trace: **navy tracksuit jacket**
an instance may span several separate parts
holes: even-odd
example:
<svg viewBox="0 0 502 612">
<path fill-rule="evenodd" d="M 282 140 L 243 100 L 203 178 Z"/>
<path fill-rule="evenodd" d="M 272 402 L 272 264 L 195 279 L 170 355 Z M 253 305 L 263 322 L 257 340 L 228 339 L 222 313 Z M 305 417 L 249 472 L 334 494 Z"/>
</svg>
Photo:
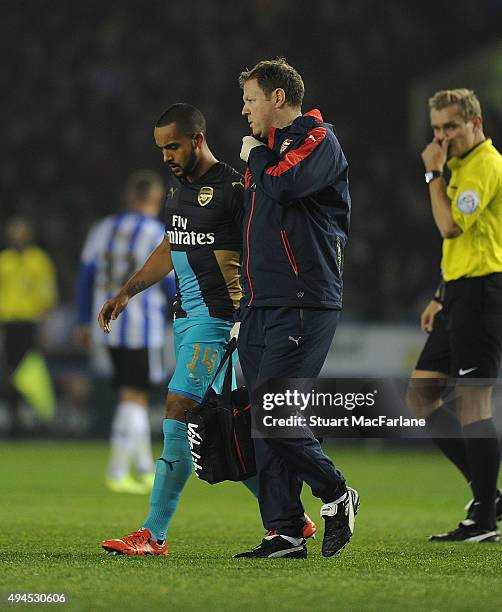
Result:
<svg viewBox="0 0 502 612">
<path fill-rule="evenodd" d="M 286 306 L 342 309 L 342 280 L 344 247 L 347 239 L 350 215 L 350 199 L 348 185 L 348 165 L 331 125 L 323 122 L 319 111 L 315 110 L 297 118 L 288 128 L 271 130 L 268 147 L 255 147 L 250 153 L 245 179 L 246 185 L 242 282 L 244 286 L 244 305 L 259 307 Z"/>
<path fill-rule="evenodd" d="M 267 146 L 252 148 L 244 181 L 246 185 L 242 271 L 241 275 L 244 293 L 240 311 L 242 323 L 238 343 L 241 366 L 255 406 L 254 389 L 270 378 L 315 378 L 320 372 L 334 335 L 342 302 L 343 255 L 349 226 L 350 202 L 348 183 L 348 165 L 331 125 L 324 123 L 319 111 L 315 110 L 297 118 L 288 128 L 271 130 Z M 301 438 L 258 438 L 254 440 L 258 473 L 260 510 L 265 528 L 294 537 L 301 536 L 304 512 L 300 497 L 302 482 L 307 482 L 316 496 L 327 502 L 336 500 L 345 490 L 345 479 L 307 429 Z"/>
</svg>

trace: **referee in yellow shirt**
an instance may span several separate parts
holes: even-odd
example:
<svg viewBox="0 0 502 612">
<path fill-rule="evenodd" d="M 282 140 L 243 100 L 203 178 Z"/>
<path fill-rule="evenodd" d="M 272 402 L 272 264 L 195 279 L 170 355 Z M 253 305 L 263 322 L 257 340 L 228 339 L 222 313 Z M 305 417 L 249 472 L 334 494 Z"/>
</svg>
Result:
<svg viewBox="0 0 502 612">
<path fill-rule="evenodd" d="M 438 91 L 429 101 L 431 120 L 434 137 L 422 153 L 434 220 L 443 239 L 442 273 L 443 282 L 421 317 L 422 329 L 430 333 L 412 376 L 408 391 L 408 405 L 415 414 L 426 418 L 430 432 L 439 447 L 461 472 L 471 487 L 473 499 L 466 508 L 467 516 L 455 530 L 430 537 L 432 541 L 498 542 L 501 537 L 495 521 L 502 519 L 502 499 L 497 487 L 500 459 L 499 443 L 492 419 L 491 397 L 493 383 L 498 374 L 502 348 L 502 156 L 484 134 L 480 103 L 473 91 L 465 89 Z M 455 379 L 455 413 L 443 405 L 441 397 L 449 378 Z M 451 172 L 449 183 L 442 177 L 445 163 Z"/>
<path fill-rule="evenodd" d="M 8 247 L 0 252 L 0 323 L 3 333 L 3 394 L 6 398 L 11 414 L 11 436 L 17 436 L 21 431 L 19 408 L 19 395 L 11 382 L 11 377 L 26 353 L 36 346 L 36 338 L 37 324 L 42 318 L 55 304 L 57 295 L 55 270 L 50 257 L 40 248 L 32 244 L 33 232 L 31 224 L 24 218 L 13 218 L 6 225 L 5 231 Z"/>
</svg>

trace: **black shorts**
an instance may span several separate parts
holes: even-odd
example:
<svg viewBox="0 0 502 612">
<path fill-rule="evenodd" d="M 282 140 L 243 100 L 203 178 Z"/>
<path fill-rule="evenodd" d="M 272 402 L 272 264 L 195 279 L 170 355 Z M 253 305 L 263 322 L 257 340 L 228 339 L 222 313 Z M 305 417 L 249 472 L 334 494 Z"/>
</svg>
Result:
<svg viewBox="0 0 502 612">
<path fill-rule="evenodd" d="M 150 389 L 149 368 L 149 353 L 148 349 L 131 349 L 119 347 L 109 347 L 109 352 L 114 368 L 114 381 L 119 388 L 125 386 L 144 390 Z"/>
<path fill-rule="evenodd" d="M 27 322 L 13 322 L 4 324 L 4 356 L 6 369 L 10 372 L 14 371 L 26 353 L 36 345 L 36 336 L 37 328 L 35 323 Z"/>
<path fill-rule="evenodd" d="M 497 378 L 499 370 L 502 348 L 502 273 L 496 273 L 484 277 L 464 278 L 445 283 L 443 310 L 436 316 L 433 329 L 428 338 L 416 365 L 416 369 L 441 372 L 458 379 L 471 378 Z"/>
</svg>

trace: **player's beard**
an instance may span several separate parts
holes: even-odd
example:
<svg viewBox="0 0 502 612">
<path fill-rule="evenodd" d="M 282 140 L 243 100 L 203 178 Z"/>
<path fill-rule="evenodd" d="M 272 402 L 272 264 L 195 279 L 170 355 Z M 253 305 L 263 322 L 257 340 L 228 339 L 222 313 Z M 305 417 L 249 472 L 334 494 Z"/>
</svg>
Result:
<svg viewBox="0 0 502 612">
<path fill-rule="evenodd" d="M 183 169 L 182 177 L 185 178 L 193 175 L 198 163 L 198 160 L 195 151 L 195 147 L 196 146 L 192 145 L 189 158 L 186 164 Z"/>
</svg>

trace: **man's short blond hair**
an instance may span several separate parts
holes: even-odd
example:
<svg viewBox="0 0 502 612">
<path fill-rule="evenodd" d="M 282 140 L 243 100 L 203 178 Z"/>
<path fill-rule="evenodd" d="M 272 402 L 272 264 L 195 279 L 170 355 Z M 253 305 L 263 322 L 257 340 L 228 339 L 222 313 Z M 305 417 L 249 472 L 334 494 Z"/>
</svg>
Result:
<svg viewBox="0 0 502 612">
<path fill-rule="evenodd" d="M 259 86 L 268 98 L 275 89 L 280 88 L 284 90 L 287 104 L 294 107 L 301 107 L 304 95 L 304 85 L 301 75 L 283 58 L 278 58 L 274 60 L 264 60 L 259 62 L 250 70 L 246 70 L 241 72 L 238 78 L 240 87 L 244 89 L 244 83 L 255 78 Z"/>
<path fill-rule="evenodd" d="M 442 90 L 435 93 L 428 101 L 430 109 L 439 110 L 452 105 L 457 104 L 460 110 L 460 114 L 465 122 L 470 121 L 477 116 L 482 116 L 480 103 L 474 91 L 463 88 L 460 89 Z"/>
</svg>

